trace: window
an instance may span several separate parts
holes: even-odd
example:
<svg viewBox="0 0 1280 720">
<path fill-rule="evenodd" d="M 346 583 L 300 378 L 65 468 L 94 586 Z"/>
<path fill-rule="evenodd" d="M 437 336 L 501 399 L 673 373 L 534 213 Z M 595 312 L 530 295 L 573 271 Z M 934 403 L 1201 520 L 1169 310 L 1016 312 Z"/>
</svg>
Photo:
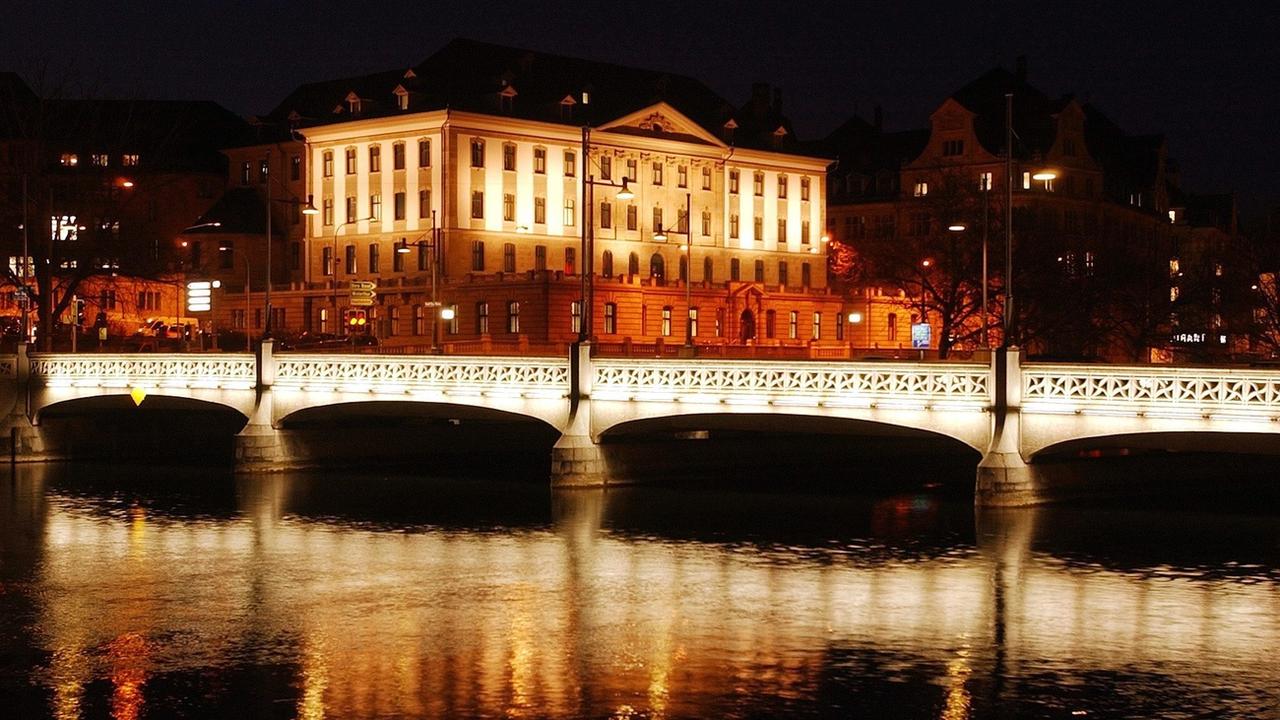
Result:
<svg viewBox="0 0 1280 720">
<path fill-rule="evenodd" d="M 628 258 L 628 274 L 632 276 L 639 274 L 639 259 L 637 253 L 631 253 Z"/>
<path fill-rule="evenodd" d="M 348 175 L 356 173 L 356 148 L 346 148 L 345 153 L 345 171 Z"/>
<path fill-rule="evenodd" d="M 400 221 L 404 220 L 406 216 L 406 194 L 402 191 L 396 192 L 393 196 L 393 202 L 394 206 L 393 211 L 395 220 Z"/>
<path fill-rule="evenodd" d="M 413 305 L 413 334 L 420 336 L 427 334 L 427 317 L 426 308 L 421 305 Z"/>
<path fill-rule="evenodd" d="M 677 231 L 686 235 L 689 233 L 689 219 L 685 209 L 680 207 L 677 211 Z"/>
<path fill-rule="evenodd" d="M 485 165 L 485 144 L 483 140 L 478 138 L 473 138 L 470 143 L 470 165 L 474 168 L 483 168 Z"/>
<path fill-rule="evenodd" d="M 604 327 L 603 332 L 606 334 L 616 334 L 617 330 L 617 307 L 616 303 L 606 303 L 604 306 Z"/>
<path fill-rule="evenodd" d="M 130 167 L 138 166 L 140 162 L 140 156 L 135 153 L 126 153 L 121 156 L 122 164 L 123 166 Z M 72 164 L 74 166 L 74 155 Z"/>
<path fill-rule="evenodd" d="M 605 201 L 600 204 L 600 227 L 603 229 L 610 229 L 612 226 L 612 203 Z"/>
<path fill-rule="evenodd" d="M 777 195 L 779 199 L 783 199 L 787 198 L 788 188 L 787 186 L 788 182 L 788 178 L 786 174 L 779 174 L 778 179 Z"/>
<path fill-rule="evenodd" d="M 678 167 L 678 187 L 685 188 L 688 186 L 688 167 L 682 165 Z"/>
<path fill-rule="evenodd" d="M 507 305 L 507 333 L 519 333 L 519 315 L 520 309 L 518 301 L 509 301 Z"/>
<path fill-rule="evenodd" d="M 537 174 L 545 174 L 546 170 L 546 148 L 534 148 L 534 172 Z"/>
<path fill-rule="evenodd" d="M 732 258 L 730 262 L 730 281 L 740 281 L 740 260 L 737 258 Z"/>
<path fill-rule="evenodd" d="M 380 246 L 376 243 L 370 243 L 368 250 L 368 272 L 374 274 L 380 273 Z"/>
<path fill-rule="evenodd" d="M 672 325 L 672 310 L 671 306 L 663 306 L 661 313 L 661 335 L 667 337 L 671 335 Z"/>
<path fill-rule="evenodd" d="M 355 196 L 348 196 L 346 199 L 346 217 L 345 222 L 350 223 L 355 222 L 357 218 L 357 200 Z"/>
<path fill-rule="evenodd" d="M 600 159 L 600 171 L 602 180 L 612 180 L 612 157 L 608 156 L 602 156 Z"/>
<path fill-rule="evenodd" d="M 788 263 L 785 261 L 779 261 L 778 266 L 778 284 L 785 288 L 789 283 Z"/>
<path fill-rule="evenodd" d="M 508 273 L 514 273 L 516 270 L 516 248 L 514 243 L 505 243 L 503 247 L 503 272 Z"/>
<path fill-rule="evenodd" d="M 633 231 L 637 230 L 638 226 L 638 208 L 634 205 L 629 205 L 627 208 L 627 229 Z"/>
<path fill-rule="evenodd" d="M 418 218 L 426 218 L 431 216 L 431 199 L 430 190 L 426 189 L 421 189 L 418 194 L 419 206 Z"/>
<path fill-rule="evenodd" d="M 701 234 L 704 236 L 709 236 L 711 231 L 711 214 L 710 210 L 704 209 L 701 216 Z"/>
<path fill-rule="evenodd" d="M 812 339 L 821 339 L 821 324 L 822 316 L 820 312 L 814 312 L 812 316 Z"/>
<path fill-rule="evenodd" d="M 71 153 L 62 153 L 60 157 L 60 165 L 67 167 L 75 167 L 78 163 L 78 155 Z"/>
<path fill-rule="evenodd" d="M 393 143 L 393 170 L 403 170 L 405 167 L 405 146 L 403 142 Z"/>
<path fill-rule="evenodd" d="M 431 143 L 430 139 L 420 139 L 418 142 L 418 166 L 421 168 L 430 167 Z"/>
<path fill-rule="evenodd" d="M 756 196 L 763 196 L 764 192 L 764 173 L 761 171 L 755 171 L 753 175 L 753 194 Z"/>
<path fill-rule="evenodd" d="M 709 257 L 704 258 L 702 279 L 704 283 L 711 283 L 713 280 L 713 275 L 714 261 Z"/>
<path fill-rule="evenodd" d="M 1022 189 L 1027 190 L 1031 189 L 1031 172 L 1023 172 L 1023 178 Z"/>
<path fill-rule="evenodd" d="M 369 217 L 374 220 L 381 220 L 382 198 L 381 194 L 374 194 L 370 196 L 370 213 Z"/>
<path fill-rule="evenodd" d="M 291 270 L 296 271 L 301 270 L 302 243 L 298 242 L 290 242 L 290 253 L 289 266 Z"/>
<path fill-rule="evenodd" d="M 546 222 L 546 201 L 544 197 L 535 197 L 534 202 L 534 222 L 541 224 Z"/>
<path fill-rule="evenodd" d="M 663 178 L 664 166 L 662 162 L 652 162 L 652 183 L 656 186 L 661 186 L 663 183 Z"/>
<path fill-rule="evenodd" d="M 390 308 L 388 335 L 394 336 L 398 334 L 398 327 L 400 323 L 401 316 L 400 311 L 400 306 L 396 305 L 392 305 Z"/>
<path fill-rule="evenodd" d="M 754 281 L 760 283 L 765 283 L 765 265 L 763 260 L 757 259 L 754 264 Z"/>
<path fill-rule="evenodd" d="M 405 253 L 403 253 L 392 251 L 393 272 L 404 272 L 404 265 Z"/>
<path fill-rule="evenodd" d="M 507 192 L 503 197 L 503 220 L 509 222 L 514 221 L 515 209 L 515 195 Z"/>
<path fill-rule="evenodd" d="M 659 230 L 663 229 L 663 209 L 659 206 L 654 206 L 652 213 L 652 227 L 655 232 Z"/>
<path fill-rule="evenodd" d="M 268 160 L 264 159 L 259 162 L 258 180 L 260 184 L 264 184 L 267 182 L 269 170 L 269 165 Z"/>
<path fill-rule="evenodd" d="M 576 274 L 576 248 L 568 247 L 565 248 L 564 267 L 564 271 L 566 275 L 571 275 Z"/>
<path fill-rule="evenodd" d="M 799 314 L 798 311 L 793 310 L 789 312 L 789 318 L 788 339 L 798 339 L 798 318 Z"/>
<path fill-rule="evenodd" d="M 924 181 L 918 181 L 914 183 L 913 195 L 916 197 L 923 197 L 928 195 L 928 183 Z"/>
<path fill-rule="evenodd" d="M 334 202 L 332 198 L 325 198 L 322 203 L 323 207 L 322 214 L 324 226 L 330 226 L 334 224 Z"/>
<path fill-rule="evenodd" d="M 575 200 L 571 198 L 566 198 L 564 202 L 563 226 L 570 227 L 574 226 L 576 214 Z"/>
<path fill-rule="evenodd" d="M 729 192 L 732 194 L 738 194 L 739 190 L 739 172 L 736 168 L 729 171 Z"/>
<path fill-rule="evenodd" d="M 681 282 L 687 282 L 689 278 L 688 275 L 687 259 L 685 255 L 680 255 L 679 260 L 678 277 Z"/>
<path fill-rule="evenodd" d="M 701 172 L 702 176 L 702 190 L 712 190 L 712 171 L 710 167 L 703 167 Z"/>
<path fill-rule="evenodd" d="M 963 139 L 953 139 L 949 140 L 944 140 L 942 144 L 942 155 L 948 157 L 953 157 L 963 155 L 964 149 L 964 143 Z"/>
<path fill-rule="evenodd" d="M 656 285 L 665 285 L 665 263 L 661 253 L 655 253 L 651 256 L 649 272 L 651 278 Z"/>
<path fill-rule="evenodd" d="M 801 200 L 806 201 L 810 200 L 811 179 L 808 177 L 801 177 Z"/>
<path fill-rule="evenodd" d="M 345 272 L 348 274 L 355 274 L 357 271 L 357 261 L 356 246 L 353 244 L 345 246 Z"/>
<path fill-rule="evenodd" d="M 472 242 L 472 271 L 481 272 L 485 270 L 485 261 L 484 242 L 478 240 Z"/>
<path fill-rule="evenodd" d="M 446 326 L 446 332 L 451 335 L 456 335 L 459 331 L 459 323 L 460 323 L 457 303 L 447 306 L 451 313 L 451 317 Z"/>
<path fill-rule="evenodd" d="M 801 287 L 807 289 L 811 286 L 811 268 L 810 264 L 806 262 L 807 263 L 802 263 L 801 269 L 802 273 L 801 280 Z"/>
<path fill-rule="evenodd" d="M 730 214 L 730 224 L 729 233 L 731 238 L 735 239 L 739 237 L 739 216 L 736 214 Z"/>
<path fill-rule="evenodd" d="M 612 277 L 613 273 L 613 255 L 611 251 L 605 250 L 602 255 L 602 267 L 601 274 L 606 277 Z"/>
<path fill-rule="evenodd" d="M 581 332 L 582 322 L 582 306 L 580 301 L 571 301 L 570 308 L 571 332 L 577 333 Z"/>
<path fill-rule="evenodd" d="M 516 171 L 516 146 L 510 142 L 503 145 L 503 171 Z"/>
<path fill-rule="evenodd" d="M 240 179 L 241 185 L 249 185 L 251 182 L 251 163 L 248 161 L 242 161 L 241 166 Z"/>
<path fill-rule="evenodd" d="M 1169 297 L 1170 302 L 1174 302 L 1178 300 L 1180 293 L 1180 288 L 1177 286 L 1170 286 Z"/>
<path fill-rule="evenodd" d="M 754 240 L 763 240 L 763 219 L 760 215 L 753 218 L 753 222 Z"/>
<path fill-rule="evenodd" d="M 430 269 L 430 256 L 428 246 L 424 244 L 417 245 L 417 269 L 420 271 L 425 271 Z"/>
<path fill-rule="evenodd" d="M 333 152 L 331 151 L 325 151 L 322 156 L 322 161 L 323 177 L 332 177 L 334 173 L 333 160 L 334 162 Z"/>
<path fill-rule="evenodd" d="M 489 306 L 487 301 L 480 301 L 475 304 L 475 313 L 476 333 L 482 335 L 489 333 Z"/>
<path fill-rule="evenodd" d="M 369 173 L 376 173 L 381 171 L 381 146 L 377 144 L 369 146 Z"/>
<path fill-rule="evenodd" d="M 784 245 L 787 241 L 787 220 L 783 218 L 778 219 L 777 242 Z"/>
<path fill-rule="evenodd" d="M 776 311 L 771 309 L 765 311 L 765 335 L 767 339 L 773 339 L 776 335 Z"/>
<path fill-rule="evenodd" d="M 897 317 L 896 313 L 888 313 L 886 320 L 886 329 L 887 339 L 890 341 L 897 341 Z"/>
<path fill-rule="evenodd" d="M 629 159 L 626 161 L 627 169 L 626 179 L 631 182 L 636 182 L 638 177 L 638 161 L 634 159 Z"/>
<path fill-rule="evenodd" d="M 689 307 L 688 312 L 689 332 L 690 336 L 695 337 L 698 335 L 698 321 L 699 309 L 696 307 Z"/>
<path fill-rule="evenodd" d="M 109 163 L 109 156 L 104 153 L 93 153 L 91 157 L 92 164 L 99 167 L 106 167 Z"/>
<path fill-rule="evenodd" d="M 484 195 L 483 191 L 472 191 L 471 200 L 471 217 L 474 219 L 482 219 L 484 216 Z"/>
<path fill-rule="evenodd" d="M 574 177 L 576 173 L 576 152 L 567 149 L 563 154 L 564 172 L 564 177 Z"/>
<path fill-rule="evenodd" d="M 1176 277 L 1180 272 L 1180 263 L 1179 258 L 1175 257 L 1170 259 L 1169 264 L 1169 273 L 1170 277 Z"/>
<path fill-rule="evenodd" d="M 547 249 L 545 245 L 537 245 L 535 248 L 535 270 L 540 271 L 545 271 L 547 266 Z"/>
<path fill-rule="evenodd" d="M 835 324 L 835 339 L 838 341 L 845 341 L 845 324 L 844 319 L 837 315 L 837 321 Z"/>
<path fill-rule="evenodd" d="M 810 244 L 810 222 L 806 220 L 801 223 L 801 244 Z"/>
</svg>

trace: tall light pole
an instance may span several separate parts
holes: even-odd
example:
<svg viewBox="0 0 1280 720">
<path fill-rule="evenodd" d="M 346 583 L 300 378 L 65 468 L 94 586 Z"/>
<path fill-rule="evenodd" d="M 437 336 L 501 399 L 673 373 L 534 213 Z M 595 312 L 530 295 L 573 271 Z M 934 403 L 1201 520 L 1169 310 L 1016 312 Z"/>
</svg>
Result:
<svg viewBox="0 0 1280 720">
<path fill-rule="evenodd" d="M 686 222 L 684 231 L 665 231 L 660 226 L 654 234 L 654 240 L 665 241 L 669 234 L 684 235 L 686 241 L 684 245 L 685 255 L 685 275 L 684 279 L 686 302 L 686 326 L 685 341 L 682 349 L 685 354 L 691 356 L 696 353 L 696 347 L 694 343 L 693 322 L 693 317 L 691 301 L 692 259 L 693 234 L 691 228 L 691 193 L 686 192 L 686 199 L 685 218 Z"/>
<path fill-rule="evenodd" d="M 436 223 L 436 211 L 432 210 L 432 226 L 428 233 L 433 238 L 429 241 L 419 239 L 413 242 L 402 240 L 395 244 L 395 253 L 400 254 L 409 254 L 411 246 L 429 249 L 431 253 L 431 271 L 432 279 L 431 294 L 432 298 L 431 305 L 433 313 L 432 338 L 431 353 L 438 353 L 441 349 L 440 338 L 442 334 L 440 330 L 440 322 L 444 319 L 453 319 L 451 311 L 448 318 L 438 298 L 439 274 L 439 268 L 441 257 L 440 233 Z"/>
<path fill-rule="evenodd" d="M 352 220 L 346 220 L 336 226 L 334 232 L 331 244 L 331 250 L 330 267 L 332 276 L 333 294 L 333 310 L 335 314 L 335 324 L 338 307 L 338 271 L 337 240 L 342 228 L 349 224 L 375 220 L 376 218 L 371 216 L 369 217 L 359 218 Z"/>
<path fill-rule="evenodd" d="M 582 296 L 581 319 L 577 343 L 586 343 L 590 341 L 592 328 L 590 310 L 594 302 L 593 291 L 592 265 L 594 249 L 594 187 L 601 186 L 619 188 L 614 198 L 624 201 L 634 199 L 634 194 L 629 185 L 629 180 L 624 176 L 620 184 L 595 179 L 594 175 L 588 174 L 584 181 L 584 205 L 585 205 L 582 248 L 583 257 L 581 290 Z M 590 129 L 584 127 L 583 134 L 584 139 L 583 152 L 585 158 L 589 150 L 588 137 Z"/>
<path fill-rule="evenodd" d="M 250 274 L 251 266 L 249 260 L 248 253 L 242 250 L 240 253 L 245 265 L 245 329 L 246 352 L 252 352 L 251 337 L 249 329 L 249 319 L 252 304 L 251 299 Z M 233 245 L 223 243 L 219 245 L 219 252 L 230 252 L 234 262 L 235 249 Z"/>
<path fill-rule="evenodd" d="M 1005 294 L 1002 323 L 1002 349 L 1007 349 L 1010 345 L 1010 335 L 1012 319 L 1013 290 L 1012 261 L 1012 208 L 1013 186 L 1012 153 L 1012 120 L 1013 92 L 1005 93 L 1006 107 L 1005 168 L 1006 173 L 1005 222 L 1004 232 L 1005 238 L 1005 267 L 1004 288 Z"/>
</svg>

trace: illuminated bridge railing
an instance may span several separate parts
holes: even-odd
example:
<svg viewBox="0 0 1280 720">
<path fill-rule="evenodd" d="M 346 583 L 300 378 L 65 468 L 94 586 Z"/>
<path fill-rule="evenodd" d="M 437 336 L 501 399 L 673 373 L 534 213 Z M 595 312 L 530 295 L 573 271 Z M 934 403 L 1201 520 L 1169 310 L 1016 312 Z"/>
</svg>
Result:
<svg viewBox="0 0 1280 720">
<path fill-rule="evenodd" d="M 419 393 L 464 396 L 543 398 L 564 398 L 569 391 L 569 365 L 567 359 L 519 357 L 439 356 L 315 355 L 291 354 L 277 357 L 275 387 L 321 392 L 345 392 L 387 394 Z"/>
<path fill-rule="evenodd" d="M 209 355 L 186 354 L 38 354 L 31 357 L 31 377 L 50 387 L 152 387 L 230 389 L 252 389 L 256 383 L 255 356 L 248 354 Z"/>
<path fill-rule="evenodd" d="M 981 410 L 989 405 L 989 368 L 984 364 L 863 363 L 816 363 L 812 362 L 596 360 L 592 399 L 611 400 L 699 402 L 734 404 L 917 409 L 944 408 Z"/>
<path fill-rule="evenodd" d="M 1205 368 L 1112 366 L 1084 367 L 1065 365 L 1030 365 L 1023 367 L 1023 410 L 1027 412 L 1074 413 L 1139 417 L 1263 420 L 1280 419 L 1280 372 Z"/>
</svg>

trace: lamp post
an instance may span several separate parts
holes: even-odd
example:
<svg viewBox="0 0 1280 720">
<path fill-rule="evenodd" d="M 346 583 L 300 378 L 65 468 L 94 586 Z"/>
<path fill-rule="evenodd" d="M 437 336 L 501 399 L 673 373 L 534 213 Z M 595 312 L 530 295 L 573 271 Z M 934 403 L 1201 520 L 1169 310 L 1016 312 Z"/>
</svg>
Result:
<svg viewBox="0 0 1280 720">
<path fill-rule="evenodd" d="M 599 186 L 619 188 L 614 198 L 625 201 L 633 199 L 635 196 L 629 185 L 629 179 L 624 176 L 620 184 L 602 180 L 596 180 L 594 175 L 588 174 L 584 183 L 584 214 L 585 220 L 583 228 L 582 249 L 583 256 L 581 289 L 582 299 L 582 307 L 578 343 L 586 343 L 590 341 L 592 326 L 591 310 L 594 302 L 593 291 L 594 214 L 594 187 Z M 584 126 L 583 137 L 584 164 L 588 164 L 589 140 L 589 131 Z"/>
<path fill-rule="evenodd" d="M 251 311 L 250 276 L 250 264 L 248 254 L 242 250 L 240 254 L 245 264 L 245 320 L 246 352 L 252 351 L 251 338 L 249 330 L 249 315 Z M 219 245 L 219 252 L 230 252 L 234 262 L 235 247 L 231 245 L 223 243 Z M 215 340 L 216 338 L 216 327 L 215 329 Z"/>
<path fill-rule="evenodd" d="M 686 327 L 685 340 L 682 350 L 682 356 L 693 357 L 696 353 L 696 347 L 694 343 L 693 322 L 693 315 L 691 301 L 692 255 L 693 235 L 691 229 L 691 193 L 686 192 L 685 231 L 665 231 L 660 226 L 654 234 L 654 239 L 660 241 L 666 241 L 668 234 L 684 235 L 686 241 L 684 245 L 686 274 L 684 278 L 686 306 Z"/>
<path fill-rule="evenodd" d="M 431 274 L 432 278 L 431 293 L 432 299 L 431 304 L 433 315 L 431 353 L 441 353 L 440 336 L 440 321 L 444 319 L 453 320 L 453 313 L 449 312 L 447 317 L 438 298 L 440 251 L 441 247 L 439 231 L 436 222 L 436 213 L 433 209 L 431 218 L 433 223 L 431 229 L 417 240 L 412 242 L 403 239 L 395 244 L 395 250 L 396 254 L 409 254 L 411 246 L 429 249 L 431 253 Z M 432 237 L 429 242 L 420 238 L 428 234 Z"/>
<path fill-rule="evenodd" d="M 333 291 L 333 310 L 335 314 L 335 322 L 338 309 L 338 272 L 337 239 L 342 229 L 347 225 L 360 222 L 376 220 L 377 218 L 371 216 L 352 220 L 350 219 L 338 224 L 335 228 L 331 244 L 331 258 L 330 256 Z"/>
<path fill-rule="evenodd" d="M 273 329 L 273 317 L 271 297 L 273 275 L 272 250 L 272 206 L 273 202 L 296 206 L 302 205 L 302 215 L 313 216 L 319 214 L 319 210 L 313 205 L 313 196 L 308 195 L 305 203 L 297 198 L 273 198 L 273 188 L 272 183 L 274 179 L 270 171 L 271 149 L 267 148 L 264 162 L 266 191 L 265 255 L 266 271 L 264 298 L 264 308 L 266 315 L 264 323 L 263 337 L 270 337 Z"/>
</svg>

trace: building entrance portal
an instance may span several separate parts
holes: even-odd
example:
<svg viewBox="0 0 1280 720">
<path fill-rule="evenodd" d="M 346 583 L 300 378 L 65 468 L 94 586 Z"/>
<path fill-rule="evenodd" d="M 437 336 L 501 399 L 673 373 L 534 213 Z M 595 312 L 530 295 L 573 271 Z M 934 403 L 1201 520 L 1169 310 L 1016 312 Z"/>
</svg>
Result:
<svg viewBox="0 0 1280 720">
<path fill-rule="evenodd" d="M 740 342 L 745 343 L 754 340 L 756 333 L 754 313 L 749 309 L 745 309 L 740 316 Z"/>
</svg>

